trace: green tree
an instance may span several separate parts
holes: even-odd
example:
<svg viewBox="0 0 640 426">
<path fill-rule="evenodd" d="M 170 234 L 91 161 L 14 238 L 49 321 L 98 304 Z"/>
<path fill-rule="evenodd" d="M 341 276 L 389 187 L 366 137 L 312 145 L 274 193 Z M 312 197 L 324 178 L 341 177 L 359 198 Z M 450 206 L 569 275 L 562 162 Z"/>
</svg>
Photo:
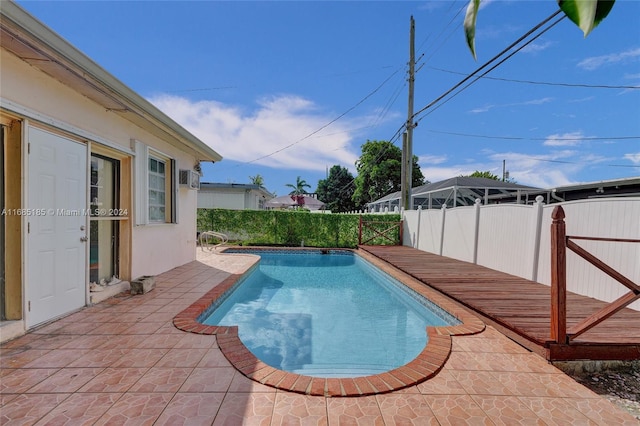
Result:
<svg viewBox="0 0 640 426">
<path fill-rule="evenodd" d="M 355 204 L 352 199 L 353 189 L 352 185 L 354 178 L 352 174 L 346 168 L 339 165 L 333 165 L 330 170 L 327 179 L 323 179 L 319 180 L 316 191 L 319 200 L 325 202 L 325 208 L 334 212 L 346 212 L 355 210 Z"/>
<path fill-rule="evenodd" d="M 308 192 L 304 189 L 307 188 L 311 188 L 311 186 L 304 180 L 299 176 L 297 176 L 295 184 L 286 184 L 285 186 L 292 188 L 292 191 L 288 194 L 291 195 L 297 195 L 308 194 Z"/>
<path fill-rule="evenodd" d="M 469 175 L 466 176 L 468 177 L 472 177 L 485 178 L 495 180 L 501 180 L 501 178 L 494 174 L 489 171 L 479 171 L 477 170 L 475 171 Z"/>
<path fill-rule="evenodd" d="M 264 178 L 259 174 L 254 175 L 256 176 L 249 176 L 249 180 L 250 179 L 252 184 L 262 187 L 264 186 Z"/>
<path fill-rule="evenodd" d="M 358 174 L 355 180 L 355 190 L 352 198 L 358 208 L 362 208 L 367 203 L 378 199 L 388 194 L 401 189 L 401 174 L 402 150 L 388 141 L 368 141 L 362 147 L 361 157 L 356 162 L 356 167 Z M 422 185 L 425 179 L 418 164 L 418 157 L 414 155 L 412 159 L 412 180 L 411 187 Z"/>
<path fill-rule="evenodd" d="M 613 7 L 615 0 L 557 0 L 558 5 L 568 18 L 576 24 L 583 32 L 585 37 L 606 17 Z M 464 22 L 464 29 L 468 46 L 472 54 L 476 59 L 475 44 L 475 36 L 476 22 L 481 0 L 470 0 L 468 5 Z"/>
</svg>

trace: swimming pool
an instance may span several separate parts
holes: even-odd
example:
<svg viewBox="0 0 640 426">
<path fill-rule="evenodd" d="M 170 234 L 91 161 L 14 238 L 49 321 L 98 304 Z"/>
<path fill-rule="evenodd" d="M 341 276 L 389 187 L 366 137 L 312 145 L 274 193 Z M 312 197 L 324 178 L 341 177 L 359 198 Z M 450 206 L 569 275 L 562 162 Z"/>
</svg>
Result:
<svg viewBox="0 0 640 426">
<path fill-rule="evenodd" d="M 199 316 L 199 321 L 206 325 L 221 326 L 238 326 L 238 337 L 256 357 L 274 368 L 313 377 L 358 377 L 382 373 L 406 364 L 413 359 L 424 349 L 427 342 L 426 326 L 452 326 L 460 323 L 455 317 L 378 269 L 365 260 L 349 251 L 331 250 L 278 251 L 270 250 L 240 250 L 262 256 L 258 268 L 237 282 L 233 289 Z"/>
</svg>

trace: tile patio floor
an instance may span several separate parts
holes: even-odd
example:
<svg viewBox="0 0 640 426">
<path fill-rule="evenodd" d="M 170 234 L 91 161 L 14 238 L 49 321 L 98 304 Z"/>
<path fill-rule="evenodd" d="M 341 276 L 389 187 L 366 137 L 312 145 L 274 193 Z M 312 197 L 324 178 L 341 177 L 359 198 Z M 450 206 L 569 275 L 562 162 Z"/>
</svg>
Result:
<svg viewBox="0 0 640 426">
<path fill-rule="evenodd" d="M 157 276 L 157 288 L 145 295 L 118 296 L 60 319 L 0 347 L 0 425 L 241 425 L 530 425 L 638 425 L 638 421 L 603 398 L 577 383 L 537 355 L 529 352 L 489 327 L 477 336 L 453 336 L 452 352 L 442 371 L 430 380 L 397 392 L 363 397 L 331 398 L 309 396 L 277 390 L 249 380 L 231 366 L 218 348 L 215 336 L 184 333 L 172 325 L 173 317 L 231 274 L 244 271 L 255 261 L 251 255 L 200 254 L 199 260 Z"/>
</svg>

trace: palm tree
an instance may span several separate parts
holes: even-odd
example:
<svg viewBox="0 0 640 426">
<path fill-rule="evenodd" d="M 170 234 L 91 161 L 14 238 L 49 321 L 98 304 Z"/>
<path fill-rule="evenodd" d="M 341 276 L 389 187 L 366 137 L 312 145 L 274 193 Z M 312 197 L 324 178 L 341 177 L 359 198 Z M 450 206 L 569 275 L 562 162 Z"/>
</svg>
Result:
<svg viewBox="0 0 640 426">
<path fill-rule="evenodd" d="M 262 176 L 259 174 L 254 175 L 256 176 L 249 176 L 249 180 L 250 179 L 252 184 L 257 185 L 261 187 L 264 186 L 264 180 Z"/>
<path fill-rule="evenodd" d="M 293 184 L 288 184 L 284 185 L 293 189 L 290 193 L 290 195 L 297 195 L 308 194 L 308 193 L 305 189 L 305 187 L 311 188 L 311 186 L 304 180 L 299 176 L 298 175 L 295 185 Z"/>
</svg>

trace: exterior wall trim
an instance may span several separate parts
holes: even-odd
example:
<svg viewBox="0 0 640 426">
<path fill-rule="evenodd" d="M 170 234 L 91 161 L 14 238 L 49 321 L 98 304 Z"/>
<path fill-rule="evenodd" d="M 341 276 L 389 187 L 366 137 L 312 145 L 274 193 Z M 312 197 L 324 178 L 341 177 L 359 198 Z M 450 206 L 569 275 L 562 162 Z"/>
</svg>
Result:
<svg viewBox="0 0 640 426">
<path fill-rule="evenodd" d="M 135 152 L 123 145 L 119 145 L 109 141 L 90 132 L 78 128 L 65 122 L 52 117 L 19 104 L 13 101 L 0 97 L 0 104 L 2 108 L 12 113 L 23 117 L 52 127 L 63 131 L 80 138 L 85 142 L 91 141 L 105 146 L 131 156 L 135 156 Z"/>
</svg>

